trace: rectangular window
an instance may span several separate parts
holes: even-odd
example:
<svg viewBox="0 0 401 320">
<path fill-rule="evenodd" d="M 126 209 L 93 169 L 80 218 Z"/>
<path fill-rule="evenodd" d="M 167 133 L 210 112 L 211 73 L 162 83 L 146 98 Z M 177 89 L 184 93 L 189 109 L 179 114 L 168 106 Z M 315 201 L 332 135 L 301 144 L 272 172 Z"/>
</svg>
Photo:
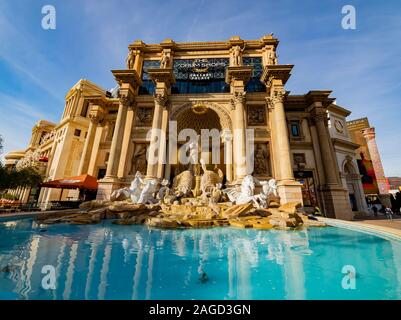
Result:
<svg viewBox="0 0 401 320">
<path fill-rule="evenodd" d="M 81 133 L 81 130 L 77 129 L 75 129 L 74 134 L 74 136 L 80 137 Z"/>
<path fill-rule="evenodd" d="M 300 126 L 299 122 L 291 122 L 290 125 L 290 131 L 291 137 L 296 138 L 300 138 L 301 136 L 300 130 Z"/>
</svg>

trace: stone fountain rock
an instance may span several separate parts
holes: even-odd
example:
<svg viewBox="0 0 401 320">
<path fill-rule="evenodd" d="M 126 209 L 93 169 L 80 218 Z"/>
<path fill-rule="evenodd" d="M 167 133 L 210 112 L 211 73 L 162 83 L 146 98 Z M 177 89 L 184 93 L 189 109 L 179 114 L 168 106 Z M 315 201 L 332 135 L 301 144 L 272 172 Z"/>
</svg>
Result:
<svg viewBox="0 0 401 320">
<path fill-rule="evenodd" d="M 186 172 L 174 181 L 172 190 L 169 189 L 166 181 L 162 184 L 163 192 L 154 188 L 155 182 L 144 182 L 144 186 L 137 186 L 140 190 L 131 188 L 129 192 L 140 196 L 136 197 L 126 196 L 124 201 L 103 201 L 95 200 L 82 203 L 79 210 L 71 210 L 48 213 L 42 213 L 37 216 L 37 222 L 44 224 L 64 223 L 79 224 L 96 224 L 105 219 L 112 219 L 113 223 L 121 225 L 144 224 L 150 227 L 167 228 L 197 228 L 221 226 L 229 226 L 241 228 L 270 229 L 274 228 L 287 230 L 307 226 L 326 226 L 323 222 L 309 219 L 303 212 L 301 203 L 295 202 L 286 203 L 280 206 L 276 203 L 278 197 L 270 191 L 274 187 L 272 183 L 260 183 L 264 188 L 260 194 L 254 195 L 254 179 L 250 176 L 245 179 L 239 191 L 231 190 L 227 192 L 221 189 L 220 182 L 204 190 L 202 195 L 198 197 L 192 197 L 188 196 L 190 185 L 188 179 L 190 173 Z M 224 198 L 223 193 L 227 193 L 232 201 L 226 202 L 221 202 Z M 153 203 L 157 193 L 158 203 Z M 167 197 L 174 197 L 174 201 Z"/>
</svg>

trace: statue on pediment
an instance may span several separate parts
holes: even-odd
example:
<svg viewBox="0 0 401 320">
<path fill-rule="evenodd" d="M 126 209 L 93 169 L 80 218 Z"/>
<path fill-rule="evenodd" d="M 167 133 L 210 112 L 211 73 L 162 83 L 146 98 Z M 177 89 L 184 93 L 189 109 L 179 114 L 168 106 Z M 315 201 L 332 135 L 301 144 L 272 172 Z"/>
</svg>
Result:
<svg viewBox="0 0 401 320">
<path fill-rule="evenodd" d="M 232 51 L 233 65 L 236 66 L 241 66 L 242 64 L 242 52 L 244 51 L 245 47 L 241 49 L 242 48 L 238 45 L 236 46 L 234 46 Z"/>
<path fill-rule="evenodd" d="M 169 67 L 170 58 L 168 54 L 166 53 L 168 52 L 163 52 L 162 55 L 160 62 L 160 68 L 165 69 Z"/>
<path fill-rule="evenodd" d="M 268 56 L 267 66 L 268 65 L 276 65 L 278 64 L 278 60 L 275 50 L 270 50 Z"/>
<path fill-rule="evenodd" d="M 134 50 L 130 50 L 130 51 L 126 59 L 126 64 L 128 69 L 134 69 L 135 60 L 136 56 L 134 52 L 132 51 Z"/>
</svg>

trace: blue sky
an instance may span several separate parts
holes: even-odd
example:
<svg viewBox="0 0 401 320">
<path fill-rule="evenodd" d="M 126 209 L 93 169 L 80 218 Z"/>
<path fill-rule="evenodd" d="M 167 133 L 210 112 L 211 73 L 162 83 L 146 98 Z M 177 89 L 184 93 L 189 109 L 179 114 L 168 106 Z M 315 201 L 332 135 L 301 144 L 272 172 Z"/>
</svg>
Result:
<svg viewBox="0 0 401 320">
<path fill-rule="evenodd" d="M 280 39 L 279 52 L 280 63 L 296 64 L 286 89 L 299 94 L 315 89 L 331 89 L 338 104 L 352 110 L 351 119 L 367 116 L 375 128 L 386 176 L 401 176 L 401 107 L 401 1 L 358 1 L 314 0 L 214 1 L 104 0 L 0 0 L 0 133 L 5 141 L 5 153 L 11 150 L 22 149 L 27 145 L 33 124 L 41 118 L 57 122 L 62 114 L 65 93 L 80 79 L 86 78 L 109 90 L 116 85 L 109 70 L 123 68 L 128 44 L 139 38 L 148 43 L 158 43 L 167 37 L 179 41 L 196 41 L 225 40 L 234 35 L 239 35 L 244 39 L 256 39 L 271 32 Z M 41 26 L 42 15 L 41 10 L 47 3 L 56 7 L 57 30 L 43 30 Z M 357 30 L 345 30 L 341 28 L 342 6 L 350 4 L 356 8 Z"/>
</svg>

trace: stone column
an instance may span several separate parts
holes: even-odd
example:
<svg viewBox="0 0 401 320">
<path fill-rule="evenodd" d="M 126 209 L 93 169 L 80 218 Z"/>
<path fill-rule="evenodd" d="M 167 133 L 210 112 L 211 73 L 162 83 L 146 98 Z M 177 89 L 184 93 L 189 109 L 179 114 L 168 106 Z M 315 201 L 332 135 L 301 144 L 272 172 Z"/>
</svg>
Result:
<svg viewBox="0 0 401 320">
<path fill-rule="evenodd" d="M 274 169 L 274 177 L 277 181 L 278 192 L 281 203 L 296 202 L 302 202 L 301 184 L 295 180 L 293 172 L 288 132 L 284 103 L 286 93 L 284 86 L 289 78 L 293 65 L 266 65 L 260 80 L 265 83 L 268 95 L 267 100 L 271 114 L 271 128 L 272 160 L 272 165 Z"/>
<path fill-rule="evenodd" d="M 314 143 L 317 143 L 321 158 L 324 178 L 318 187 L 319 196 L 321 200 L 322 210 L 327 217 L 336 218 L 347 220 L 351 220 L 353 216 L 349 198 L 348 189 L 343 186 L 341 180 L 332 142 L 328 129 L 328 120 L 327 107 L 332 103 L 333 99 L 329 97 L 331 91 L 311 91 L 306 96 L 306 100 L 309 105 L 308 109 L 316 131 L 317 139 Z"/>
<path fill-rule="evenodd" d="M 98 105 L 91 105 L 89 116 L 90 120 L 88 131 L 83 150 L 80 162 L 78 171 L 78 175 L 86 174 L 88 171 L 89 162 L 91 157 L 93 145 L 97 128 L 99 122 L 103 116 L 103 108 Z"/>
<path fill-rule="evenodd" d="M 124 130 L 124 126 L 127 114 L 128 108 L 132 102 L 132 97 L 125 95 L 120 97 L 119 103 L 119 107 L 116 122 L 113 136 L 111 146 L 110 152 L 109 159 L 106 172 L 106 178 L 117 178 L 117 174 L 118 166 L 121 152 Z"/>
<path fill-rule="evenodd" d="M 132 146 L 132 130 L 135 119 L 134 120 L 135 114 L 135 101 L 128 108 L 126 120 L 124 126 L 121 155 L 120 157 L 118 169 L 118 178 L 124 180 L 128 173 L 132 161 L 128 161 L 128 154 L 130 153 Z"/>
<path fill-rule="evenodd" d="M 241 184 L 242 178 L 252 172 L 247 172 L 246 145 L 246 135 L 245 137 L 246 121 L 245 111 L 246 95 L 245 88 L 246 84 L 250 79 L 252 72 L 252 67 L 246 66 L 231 66 L 227 68 L 225 81 L 230 85 L 230 89 L 232 96 L 231 102 L 233 119 L 234 119 L 233 126 L 233 150 L 234 172 L 234 184 Z"/>
<path fill-rule="evenodd" d="M 226 167 L 226 181 L 230 184 L 233 180 L 233 138 L 231 132 L 226 132 L 223 137 L 224 145 L 224 160 Z"/>
<path fill-rule="evenodd" d="M 236 181 L 241 181 L 245 177 L 247 173 L 246 166 L 246 150 L 245 127 L 245 110 L 246 92 L 234 92 L 233 96 L 232 103 L 234 107 L 234 132 L 233 136 L 234 150 L 235 176 Z"/>
<path fill-rule="evenodd" d="M 287 124 L 284 106 L 285 91 L 276 91 L 270 99 L 272 110 L 272 121 L 274 125 L 272 129 L 273 133 L 273 139 L 275 139 L 274 148 L 274 156 L 275 167 L 277 168 L 276 173 L 278 180 L 294 180 L 294 178 L 291 161 L 290 154 L 290 148 Z"/>
<path fill-rule="evenodd" d="M 104 123 L 100 124 L 100 122 L 97 127 L 94 140 L 90 159 L 88 167 L 88 174 L 94 176 L 95 176 L 96 172 L 97 159 L 98 157 L 99 148 L 104 128 Z"/>
<path fill-rule="evenodd" d="M 389 189 L 382 164 L 380 155 L 376 141 L 375 136 L 375 127 L 370 127 L 372 128 L 367 128 L 363 130 L 362 134 L 366 141 L 370 157 L 374 170 L 379 191 L 379 195 L 384 205 L 391 207 L 391 203 L 389 193 Z"/>
<path fill-rule="evenodd" d="M 109 199 L 112 192 L 116 189 L 120 187 L 123 182 L 122 180 L 118 179 L 118 172 L 123 144 L 126 121 L 129 107 L 133 104 L 134 98 L 137 94 L 141 81 L 136 70 L 111 70 L 116 80 L 120 87 L 119 94 L 119 107 L 114 131 L 110 151 L 105 178 L 99 181 L 99 186 L 97 195 L 97 199 L 100 200 Z"/>
<path fill-rule="evenodd" d="M 328 115 L 325 109 L 321 106 L 319 102 L 312 113 L 312 117 L 316 127 L 317 131 L 322 160 L 324 164 L 324 169 L 325 179 L 326 185 L 340 185 L 338 170 L 331 148 L 330 142 L 330 138 L 327 127 Z"/>
<path fill-rule="evenodd" d="M 146 177 L 148 179 L 153 179 L 158 178 L 158 169 L 159 163 L 162 159 L 158 158 L 162 156 L 162 145 L 165 145 L 165 138 L 163 142 L 163 137 L 160 136 L 161 126 L 162 122 L 163 110 L 166 106 L 167 102 L 167 96 L 163 93 L 156 93 L 154 97 L 155 104 L 153 118 L 151 135 L 150 136 L 150 142 L 148 159 L 148 163 Z"/>
<path fill-rule="evenodd" d="M 171 92 L 171 84 L 175 81 L 172 68 L 167 67 L 165 68 L 156 68 L 148 69 L 148 73 L 155 84 L 156 88 L 155 89 L 154 102 L 155 104 L 152 123 L 152 130 L 150 133 L 150 143 L 148 157 L 148 164 L 147 168 L 146 179 L 163 179 L 164 168 L 166 160 L 165 156 L 166 152 L 167 126 L 169 115 L 168 98 Z"/>
<path fill-rule="evenodd" d="M 168 132 L 167 134 L 168 128 L 169 114 L 168 105 L 167 105 L 163 108 L 161 118 L 161 131 L 165 133 L 165 137 L 164 138 L 161 142 L 160 151 L 164 158 L 161 159 L 164 161 L 159 162 L 157 174 L 157 176 L 160 180 L 164 177 L 164 173 L 165 169 L 167 166 L 167 138 Z"/>
</svg>

